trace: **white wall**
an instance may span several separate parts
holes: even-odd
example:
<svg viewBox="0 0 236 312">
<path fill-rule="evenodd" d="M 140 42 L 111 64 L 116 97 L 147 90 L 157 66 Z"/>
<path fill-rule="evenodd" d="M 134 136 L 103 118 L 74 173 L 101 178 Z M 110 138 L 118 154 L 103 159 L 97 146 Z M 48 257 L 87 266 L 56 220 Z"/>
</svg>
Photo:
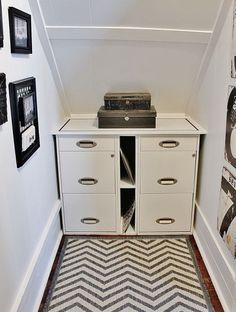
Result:
<svg viewBox="0 0 236 312">
<path fill-rule="evenodd" d="M 40 6 L 43 17 L 40 27 L 44 29 L 50 41 L 44 44 L 45 51 L 50 45 L 54 61 L 50 62 L 53 71 L 65 90 L 66 110 L 72 114 L 96 114 L 99 108 L 104 102 L 104 93 L 109 92 L 150 92 L 152 96 L 152 103 L 156 108 L 158 113 L 184 113 L 194 84 L 195 79 L 211 34 L 217 13 L 222 0 L 180 0 L 167 0 L 163 1 L 149 0 L 70 0 L 68 6 L 66 0 L 31 0 Z M 34 7 L 36 12 L 40 11 L 35 3 Z"/>
<path fill-rule="evenodd" d="M 53 241 L 50 245 L 55 246 L 56 240 L 60 234 L 59 224 L 53 216 L 58 210 L 58 199 L 55 168 L 54 149 L 51 131 L 57 123 L 61 121 L 64 115 L 49 67 L 40 44 L 34 22 L 32 23 L 33 43 L 33 55 L 10 54 L 10 47 L 8 17 L 8 6 L 13 6 L 30 13 L 29 5 L 27 0 L 2 0 L 4 36 L 4 46 L 0 51 L 0 71 L 6 73 L 7 83 L 32 76 L 36 77 L 40 140 L 41 146 L 22 168 L 17 170 L 16 166 L 11 119 L 9 97 L 7 99 L 9 121 L 0 127 L 0 209 L 1 213 L 0 222 L 0 248 L 1 252 L 0 263 L 0 310 L 5 312 L 15 311 L 23 293 L 31 272 L 33 272 L 35 264 L 46 239 L 50 240 L 47 236 L 50 227 L 54 222 L 58 234 L 53 233 Z M 49 251 L 44 260 L 46 266 L 53 251 Z M 45 272 L 39 272 L 38 283 Z M 32 288 L 32 299 L 38 295 Z M 29 311 L 33 311 L 31 306 L 28 306 Z M 51 219 L 51 225 L 47 222 Z"/>
<path fill-rule="evenodd" d="M 208 132 L 202 143 L 200 167 L 197 198 L 198 206 L 196 217 L 195 231 L 196 238 L 214 282 L 226 311 L 236 311 L 235 299 L 236 295 L 236 262 L 223 242 L 217 230 L 217 216 L 222 169 L 224 157 L 224 146 L 226 122 L 227 101 L 228 87 L 232 82 L 236 86 L 236 81 L 230 78 L 230 63 L 233 7 L 232 6 L 229 12 L 213 55 L 197 96 L 190 105 L 188 114 L 190 115 L 204 127 L 206 128 Z"/>
</svg>

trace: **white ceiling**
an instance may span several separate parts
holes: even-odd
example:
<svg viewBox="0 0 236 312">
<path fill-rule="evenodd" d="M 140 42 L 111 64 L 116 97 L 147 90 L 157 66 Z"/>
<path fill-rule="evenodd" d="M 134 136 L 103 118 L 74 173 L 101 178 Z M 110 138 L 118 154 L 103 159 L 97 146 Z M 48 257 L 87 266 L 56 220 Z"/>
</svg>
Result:
<svg viewBox="0 0 236 312">
<path fill-rule="evenodd" d="M 221 0 L 40 0 L 45 20 L 46 25 L 51 26 L 129 26 L 167 28 L 194 29 L 203 30 L 212 30 L 218 8 Z"/>
<path fill-rule="evenodd" d="M 139 91 L 149 91 L 152 96 L 152 104 L 156 106 L 158 112 L 165 113 L 184 113 L 208 45 L 210 41 L 218 13 L 223 0 L 38 0 L 42 15 L 41 25 L 39 25 L 40 18 L 36 18 L 38 29 L 43 26 L 49 40 L 44 45 L 46 54 L 51 53 L 50 60 L 55 79 L 60 81 L 65 92 L 65 106 L 71 114 L 86 113 L 96 113 L 98 109 L 103 103 L 103 97 L 106 92 Z M 32 7 L 33 14 L 38 15 L 35 4 Z"/>
</svg>

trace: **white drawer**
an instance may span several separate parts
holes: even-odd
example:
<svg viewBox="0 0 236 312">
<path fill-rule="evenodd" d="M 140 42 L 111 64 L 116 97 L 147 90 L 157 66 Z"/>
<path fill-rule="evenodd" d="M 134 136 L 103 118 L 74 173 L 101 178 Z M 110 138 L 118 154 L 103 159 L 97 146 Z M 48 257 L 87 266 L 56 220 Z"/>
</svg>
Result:
<svg viewBox="0 0 236 312">
<path fill-rule="evenodd" d="M 197 146 L 197 139 L 196 137 L 180 136 L 163 136 L 159 137 L 155 136 L 157 137 L 141 137 L 141 151 L 171 151 L 175 150 L 186 151 L 195 151 Z"/>
<path fill-rule="evenodd" d="M 191 231 L 192 204 L 192 194 L 155 194 L 157 195 L 151 194 L 147 195 L 140 195 L 140 209 L 139 220 L 140 232 L 186 232 Z"/>
<path fill-rule="evenodd" d="M 193 192 L 194 175 L 195 167 L 195 156 L 193 156 L 193 152 L 174 152 L 145 152 L 141 153 L 141 193 L 170 193 L 183 192 L 181 193 Z"/>
<path fill-rule="evenodd" d="M 85 152 L 92 151 L 114 151 L 114 138 L 108 137 L 100 137 L 92 136 L 94 137 L 78 136 L 67 136 L 65 137 L 60 137 L 59 140 L 59 150 L 62 151 L 81 151 Z"/>
<path fill-rule="evenodd" d="M 70 152 L 60 152 L 61 173 L 62 189 L 63 193 L 104 193 L 106 194 L 115 192 L 115 183 L 114 164 L 115 156 L 110 152 L 100 152 L 94 153 L 86 152 L 82 153 Z"/>
<path fill-rule="evenodd" d="M 63 198 L 64 204 L 64 214 L 65 230 L 69 232 L 77 231 L 86 232 L 109 232 L 116 231 L 116 224 L 115 201 L 115 195 L 111 194 L 106 195 L 100 194 L 95 195 L 93 194 L 64 194 Z"/>
</svg>

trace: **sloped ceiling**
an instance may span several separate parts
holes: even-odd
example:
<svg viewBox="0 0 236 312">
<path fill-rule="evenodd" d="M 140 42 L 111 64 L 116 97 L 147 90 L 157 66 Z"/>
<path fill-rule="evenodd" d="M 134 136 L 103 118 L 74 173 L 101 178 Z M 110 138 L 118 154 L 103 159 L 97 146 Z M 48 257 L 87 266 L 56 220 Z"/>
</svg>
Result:
<svg viewBox="0 0 236 312">
<path fill-rule="evenodd" d="M 147 91 L 152 94 L 152 103 L 160 113 L 184 113 L 207 48 L 212 36 L 213 29 L 223 1 L 219 0 L 63 0 L 38 0 L 37 5 L 32 5 L 34 15 L 40 14 L 42 18 L 36 18 L 38 28 L 41 32 L 45 31 L 49 41 L 44 40 L 43 44 L 48 55 L 54 75 L 64 95 L 64 104 L 69 114 L 96 113 L 98 109 L 103 103 L 103 97 L 106 92 Z"/>
</svg>

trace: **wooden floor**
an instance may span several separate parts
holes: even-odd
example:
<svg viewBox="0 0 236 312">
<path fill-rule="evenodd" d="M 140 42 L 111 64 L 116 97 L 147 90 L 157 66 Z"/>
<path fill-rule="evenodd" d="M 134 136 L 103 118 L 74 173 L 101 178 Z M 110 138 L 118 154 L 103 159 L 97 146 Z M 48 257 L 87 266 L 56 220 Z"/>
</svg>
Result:
<svg viewBox="0 0 236 312">
<path fill-rule="evenodd" d="M 211 280 L 204 263 L 193 236 L 191 236 L 190 239 L 192 247 L 194 251 L 197 262 L 206 288 L 208 291 L 211 301 L 212 304 L 216 312 L 224 312 L 224 311 L 219 300 L 214 287 Z"/>
<path fill-rule="evenodd" d="M 215 310 L 215 312 L 224 312 L 213 285 L 204 263 L 197 246 L 193 236 L 192 237 L 191 235 L 190 240 L 198 265 L 200 271 L 206 288 L 207 289 L 213 306 Z M 52 281 L 57 265 L 61 251 L 64 241 L 64 237 L 63 237 L 59 247 L 57 253 L 49 278 L 48 282 L 46 286 L 44 294 L 39 308 L 39 312 L 45 312 L 44 308 L 48 292 L 52 283 Z"/>
</svg>

